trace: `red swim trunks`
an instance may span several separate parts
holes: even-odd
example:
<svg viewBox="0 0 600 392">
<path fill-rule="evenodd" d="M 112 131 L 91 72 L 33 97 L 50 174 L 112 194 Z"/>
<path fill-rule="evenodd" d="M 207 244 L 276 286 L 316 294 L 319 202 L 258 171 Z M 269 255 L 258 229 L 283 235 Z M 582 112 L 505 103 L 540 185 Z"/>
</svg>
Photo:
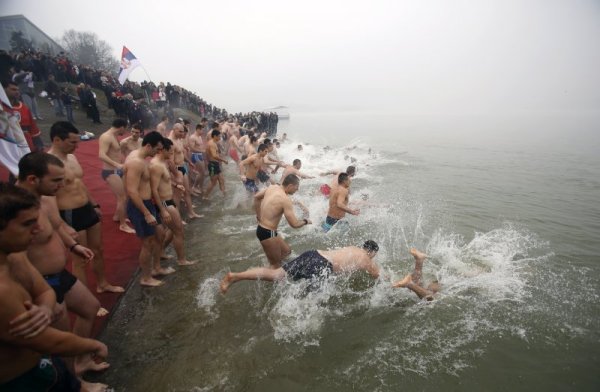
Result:
<svg viewBox="0 0 600 392">
<path fill-rule="evenodd" d="M 239 162 L 239 157 L 237 152 L 238 151 L 232 148 L 229 152 L 229 156 L 236 162 Z"/>
</svg>

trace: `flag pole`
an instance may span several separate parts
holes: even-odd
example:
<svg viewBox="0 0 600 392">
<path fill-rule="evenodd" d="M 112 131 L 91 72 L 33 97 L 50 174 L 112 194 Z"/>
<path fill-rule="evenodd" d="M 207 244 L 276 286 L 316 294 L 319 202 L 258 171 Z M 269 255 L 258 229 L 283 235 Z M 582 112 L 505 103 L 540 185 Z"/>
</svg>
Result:
<svg viewBox="0 0 600 392">
<path fill-rule="evenodd" d="M 147 76 L 149 80 L 149 82 L 152 82 L 152 79 L 144 66 L 140 64 L 141 68 L 143 69 Z"/>
</svg>

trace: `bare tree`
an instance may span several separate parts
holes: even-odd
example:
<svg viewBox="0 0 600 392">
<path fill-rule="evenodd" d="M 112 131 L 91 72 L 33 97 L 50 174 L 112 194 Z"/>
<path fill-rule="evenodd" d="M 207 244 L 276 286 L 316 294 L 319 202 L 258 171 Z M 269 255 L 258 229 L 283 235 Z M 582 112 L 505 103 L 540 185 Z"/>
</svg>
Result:
<svg viewBox="0 0 600 392">
<path fill-rule="evenodd" d="M 106 70 L 113 73 L 118 71 L 120 62 L 112 55 L 112 47 L 106 41 L 102 40 L 93 32 L 80 32 L 72 29 L 65 32 L 60 40 L 61 44 L 69 54 L 72 60 L 78 64 L 88 65 L 98 69 Z"/>
</svg>

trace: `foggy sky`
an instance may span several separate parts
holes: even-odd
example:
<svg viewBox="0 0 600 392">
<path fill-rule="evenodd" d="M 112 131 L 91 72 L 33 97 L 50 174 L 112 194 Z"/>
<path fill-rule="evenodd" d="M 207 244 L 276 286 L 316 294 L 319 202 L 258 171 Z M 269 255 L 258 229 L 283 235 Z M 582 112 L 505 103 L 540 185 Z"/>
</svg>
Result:
<svg viewBox="0 0 600 392">
<path fill-rule="evenodd" d="M 65 30 L 91 31 L 110 44 L 119 59 L 122 46 L 126 45 L 142 63 L 154 82 L 169 81 L 195 92 L 209 102 L 232 111 L 244 111 L 279 105 L 301 108 L 315 107 L 336 109 L 377 108 L 407 114 L 559 114 L 600 116 L 600 1 L 559 0 L 459 1 L 428 0 L 416 1 L 349 1 L 307 0 L 290 2 L 270 0 L 170 1 L 155 0 L 101 1 L 1 0 L 1 15 L 22 14 L 52 37 L 60 37 Z M 138 82 L 148 77 L 139 67 L 131 75 Z"/>
</svg>

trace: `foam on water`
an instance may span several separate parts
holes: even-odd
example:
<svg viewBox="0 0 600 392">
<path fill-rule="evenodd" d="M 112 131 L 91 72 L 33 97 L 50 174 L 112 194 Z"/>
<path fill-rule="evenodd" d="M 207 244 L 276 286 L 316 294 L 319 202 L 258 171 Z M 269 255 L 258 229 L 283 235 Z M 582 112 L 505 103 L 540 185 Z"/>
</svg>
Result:
<svg viewBox="0 0 600 392">
<path fill-rule="evenodd" d="M 260 331 L 278 345 L 311 348 L 324 345 L 323 338 L 338 330 L 340 334 L 353 333 L 352 322 L 356 320 L 376 320 L 384 317 L 394 322 L 377 324 L 377 339 L 367 339 L 369 343 L 348 365 L 338 367 L 333 377 L 340 377 L 352 384 L 362 385 L 376 373 L 373 390 L 384 390 L 389 374 L 426 376 L 434 371 L 455 375 L 475 364 L 474 359 L 485 353 L 489 337 L 508 336 L 527 342 L 535 338 L 539 328 L 532 314 L 548 320 L 556 313 L 555 305 L 581 307 L 585 299 L 598 302 L 594 279 L 585 279 L 585 271 L 566 270 L 558 273 L 548 271 L 546 263 L 553 255 L 547 243 L 519 224 L 505 222 L 488 231 L 473 233 L 470 239 L 456 233 L 451 223 L 432 215 L 437 199 L 423 200 L 413 194 L 385 191 L 383 167 L 391 164 L 393 168 L 409 166 L 408 162 L 386 158 L 359 141 L 352 141 L 348 147 L 324 152 L 322 146 L 304 144 L 301 152 L 297 151 L 297 142 L 284 143 L 278 152 L 283 160 L 303 159 L 302 171 L 318 178 L 303 180 L 294 198 L 308 207 L 313 225 L 294 230 L 282 220 L 279 231 L 288 242 L 303 243 L 303 249 L 292 246 L 295 256 L 310 248 L 325 249 L 360 244 L 367 239 L 375 239 L 381 247 L 376 259 L 386 279 L 374 281 L 364 274 L 332 277 L 321 284 L 318 290 L 309 290 L 310 281 L 274 283 L 241 282 L 235 286 L 247 302 L 254 317 L 268 320 L 269 329 Z M 319 184 L 331 182 L 332 176 L 320 177 L 319 173 L 334 169 L 341 170 L 350 164 L 350 156 L 356 159 L 359 170 L 351 188 L 351 202 L 362 210 L 359 216 L 346 216 L 350 230 L 333 230 L 325 235 L 319 225 L 327 214 L 328 202 L 318 191 Z M 390 283 L 413 271 L 414 260 L 407 251 L 415 246 L 430 255 L 423 267 L 423 281 L 439 280 L 443 288 L 432 303 L 421 301 L 408 289 L 392 289 Z M 218 280 L 223 274 L 217 274 L 201 282 L 196 298 L 199 308 L 212 322 L 219 317 Z M 223 230 L 228 236 L 254 229 L 253 211 L 248 210 L 248 220 L 236 216 Z M 549 329 L 559 325 L 566 333 L 585 334 L 595 326 L 594 321 L 575 326 L 558 314 Z M 585 287 L 574 297 L 571 288 L 561 284 L 562 274 L 577 274 Z M 248 336 L 242 352 L 250 356 L 261 347 L 254 336 Z M 244 253 L 235 252 L 229 258 L 243 263 Z M 535 304 L 530 299 L 535 297 L 549 299 Z M 302 355 L 301 351 L 287 354 L 291 357 Z M 296 209 L 297 216 L 303 217 L 300 210 Z M 367 195 L 367 200 L 361 200 L 360 195 Z M 232 301 L 228 294 L 223 301 Z M 258 244 L 249 245 L 259 250 Z"/>
<path fill-rule="evenodd" d="M 198 309 L 202 312 L 204 317 L 200 318 L 202 320 L 207 320 L 207 324 L 213 323 L 219 316 L 219 310 L 216 305 L 219 294 L 219 288 L 220 278 L 216 275 L 205 279 L 199 286 L 196 295 L 196 302 Z"/>
</svg>

